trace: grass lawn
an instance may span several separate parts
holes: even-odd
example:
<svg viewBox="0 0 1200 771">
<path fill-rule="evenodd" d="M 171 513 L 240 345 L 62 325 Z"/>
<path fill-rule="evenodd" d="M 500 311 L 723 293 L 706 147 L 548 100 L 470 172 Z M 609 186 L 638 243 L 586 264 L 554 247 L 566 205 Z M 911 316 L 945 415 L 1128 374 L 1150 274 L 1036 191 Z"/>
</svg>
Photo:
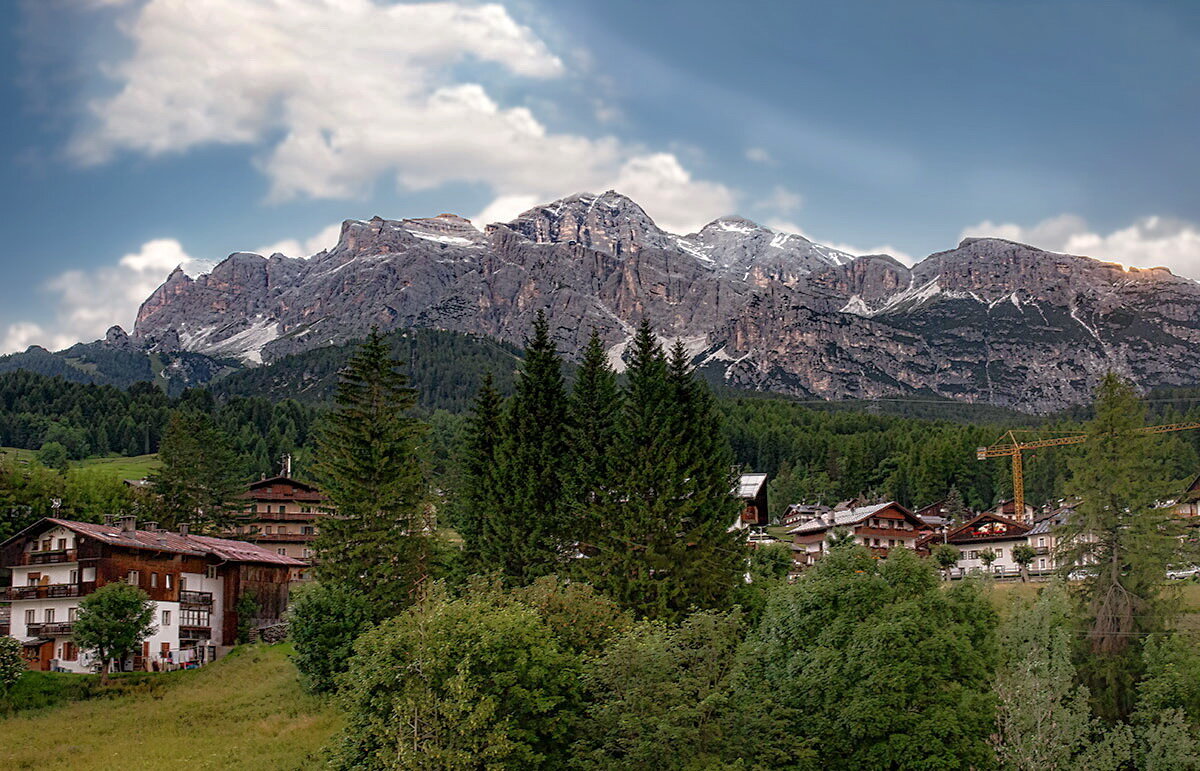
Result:
<svg viewBox="0 0 1200 771">
<path fill-rule="evenodd" d="M 156 453 L 130 457 L 117 456 L 113 457 L 93 458 L 70 462 L 71 469 L 98 469 L 123 479 L 140 479 L 159 466 Z M 8 447 L 0 447 L 0 456 L 11 455 L 15 456 L 19 462 L 29 462 L 35 458 L 35 451 Z"/>
<path fill-rule="evenodd" d="M 1048 583 L 1036 582 L 1022 583 L 1018 581 L 1007 582 L 989 582 L 987 592 L 997 610 L 1004 618 L 1010 610 L 1012 598 L 1032 599 Z M 1200 582 L 1187 581 L 1169 581 L 1164 586 L 1169 590 L 1177 590 L 1183 613 L 1179 626 L 1183 629 L 1200 629 Z"/>
<path fill-rule="evenodd" d="M 0 769 L 109 769 L 297 769 L 321 767 L 320 749 L 341 724 L 340 715 L 329 705 L 301 692 L 289 655 L 290 645 L 243 647 L 216 663 L 200 670 L 161 674 L 162 686 L 141 692 L 68 704 L 0 720 Z"/>
</svg>

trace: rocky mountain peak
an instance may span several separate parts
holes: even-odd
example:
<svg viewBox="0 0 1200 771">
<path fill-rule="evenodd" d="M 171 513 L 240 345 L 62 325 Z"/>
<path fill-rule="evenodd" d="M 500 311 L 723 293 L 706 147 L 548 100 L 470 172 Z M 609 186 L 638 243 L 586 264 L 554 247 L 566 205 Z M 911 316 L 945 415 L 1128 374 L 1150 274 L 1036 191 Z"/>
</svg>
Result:
<svg viewBox="0 0 1200 771">
<path fill-rule="evenodd" d="M 534 243 L 560 243 L 577 244 L 620 257 L 647 248 L 663 248 L 671 244 L 671 236 L 660 229 L 638 204 L 622 194 L 609 190 L 602 194 L 580 193 L 528 210 L 509 223 L 487 226 L 490 233 L 497 227 L 503 227 Z"/>
</svg>

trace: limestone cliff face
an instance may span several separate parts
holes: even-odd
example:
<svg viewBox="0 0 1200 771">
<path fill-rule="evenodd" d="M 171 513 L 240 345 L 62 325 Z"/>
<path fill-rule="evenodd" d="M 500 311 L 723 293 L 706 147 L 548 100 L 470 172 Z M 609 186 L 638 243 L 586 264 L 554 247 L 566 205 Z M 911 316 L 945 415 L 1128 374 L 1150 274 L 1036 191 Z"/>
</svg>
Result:
<svg viewBox="0 0 1200 771">
<path fill-rule="evenodd" d="M 704 366 L 721 368 L 732 385 L 831 398 L 873 398 L 923 392 L 1044 412 L 1082 401 L 1103 371 L 1113 367 L 1145 385 L 1195 385 L 1200 378 L 1200 285 L 1160 269 L 1138 271 L 995 239 L 969 239 L 910 268 L 883 254 L 854 258 L 794 234 L 780 233 L 738 217 L 720 218 L 693 235 L 662 232 L 636 202 L 611 191 L 600 195 L 580 194 L 528 210 L 511 222 L 490 224 L 483 233 L 455 214 L 422 219 L 346 221 L 337 246 L 307 259 L 237 253 L 195 280 L 177 271 L 144 302 L 132 340 L 143 347 L 236 356 L 254 363 L 361 336 L 371 328 L 421 326 L 485 334 L 521 343 L 537 310 L 546 310 L 562 350 L 577 352 L 593 327 L 601 333 L 617 363 L 635 325 L 646 317 L 665 338 L 681 338 Z"/>
</svg>

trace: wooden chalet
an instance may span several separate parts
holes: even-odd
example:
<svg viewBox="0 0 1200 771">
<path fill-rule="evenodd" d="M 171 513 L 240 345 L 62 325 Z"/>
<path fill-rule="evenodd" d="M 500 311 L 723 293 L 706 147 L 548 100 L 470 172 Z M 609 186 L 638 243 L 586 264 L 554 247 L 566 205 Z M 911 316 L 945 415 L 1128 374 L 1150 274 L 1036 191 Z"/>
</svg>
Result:
<svg viewBox="0 0 1200 771">
<path fill-rule="evenodd" d="M 241 522 L 228 534 L 257 544 L 278 554 L 311 564 L 312 556 L 311 545 L 319 530 L 319 520 L 328 512 L 328 499 L 317 487 L 284 475 L 253 482 L 239 498 L 242 502 Z"/>
<path fill-rule="evenodd" d="M 737 486 L 733 491 L 734 495 L 742 501 L 744 507 L 736 522 L 730 529 L 735 530 L 766 526 L 769 521 L 769 513 L 767 491 L 767 483 L 768 475 L 764 473 L 749 473 L 740 475 Z"/>
<path fill-rule="evenodd" d="M 992 512 L 984 512 L 966 523 L 948 532 L 945 541 L 959 548 L 962 554 L 958 564 L 961 569 L 968 572 L 988 569 L 980 555 L 990 549 L 996 556 L 991 567 L 992 572 L 1002 573 L 1015 571 L 1018 567 L 1012 557 L 1013 548 L 1027 542 L 1032 525 Z"/>
<path fill-rule="evenodd" d="M 304 563 L 245 541 L 161 530 L 152 523 L 140 530 L 133 516 L 100 524 L 46 517 L 0 544 L 0 565 L 12 572 L 13 585 L 6 590 L 11 609 L 9 634 L 23 642 L 31 668 L 89 672 L 94 662 L 71 641 L 72 629 L 80 600 L 108 583 L 123 582 L 142 588 L 154 603 L 156 630 L 139 651 L 131 651 L 123 668 L 151 669 L 214 658 L 235 643 L 239 622 L 237 600 L 248 593 L 259 606 L 253 625 L 273 624 L 282 618 L 287 605 L 290 574 Z"/>
<path fill-rule="evenodd" d="M 844 529 L 852 534 L 854 541 L 866 547 L 877 557 L 886 557 L 890 549 L 898 548 L 916 549 L 918 540 L 931 531 L 930 527 L 904 506 L 892 501 L 840 511 L 836 510 L 799 525 L 788 532 L 793 538 L 793 559 L 801 567 L 813 564 L 826 552 L 829 536 L 835 531 Z"/>
</svg>

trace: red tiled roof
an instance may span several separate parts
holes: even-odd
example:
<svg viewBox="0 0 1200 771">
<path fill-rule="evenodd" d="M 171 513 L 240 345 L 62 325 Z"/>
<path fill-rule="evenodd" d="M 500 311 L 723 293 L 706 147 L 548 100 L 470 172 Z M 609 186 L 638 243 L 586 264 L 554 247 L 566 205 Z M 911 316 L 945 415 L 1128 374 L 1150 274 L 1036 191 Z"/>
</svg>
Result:
<svg viewBox="0 0 1200 771">
<path fill-rule="evenodd" d="M 205 556 L 212 555 L 226 561 L 266 563 L 300 567 L 307 564 L 248 542 L 202 535 L 182 535 L 174 532 L 138 530 L 124 531 L 118 526 L 89 523 L 46 517 L 45 522 L 53 523 L 107 544 L 127 548 L 170 552 L 195 556 Z"/>
</svg>

